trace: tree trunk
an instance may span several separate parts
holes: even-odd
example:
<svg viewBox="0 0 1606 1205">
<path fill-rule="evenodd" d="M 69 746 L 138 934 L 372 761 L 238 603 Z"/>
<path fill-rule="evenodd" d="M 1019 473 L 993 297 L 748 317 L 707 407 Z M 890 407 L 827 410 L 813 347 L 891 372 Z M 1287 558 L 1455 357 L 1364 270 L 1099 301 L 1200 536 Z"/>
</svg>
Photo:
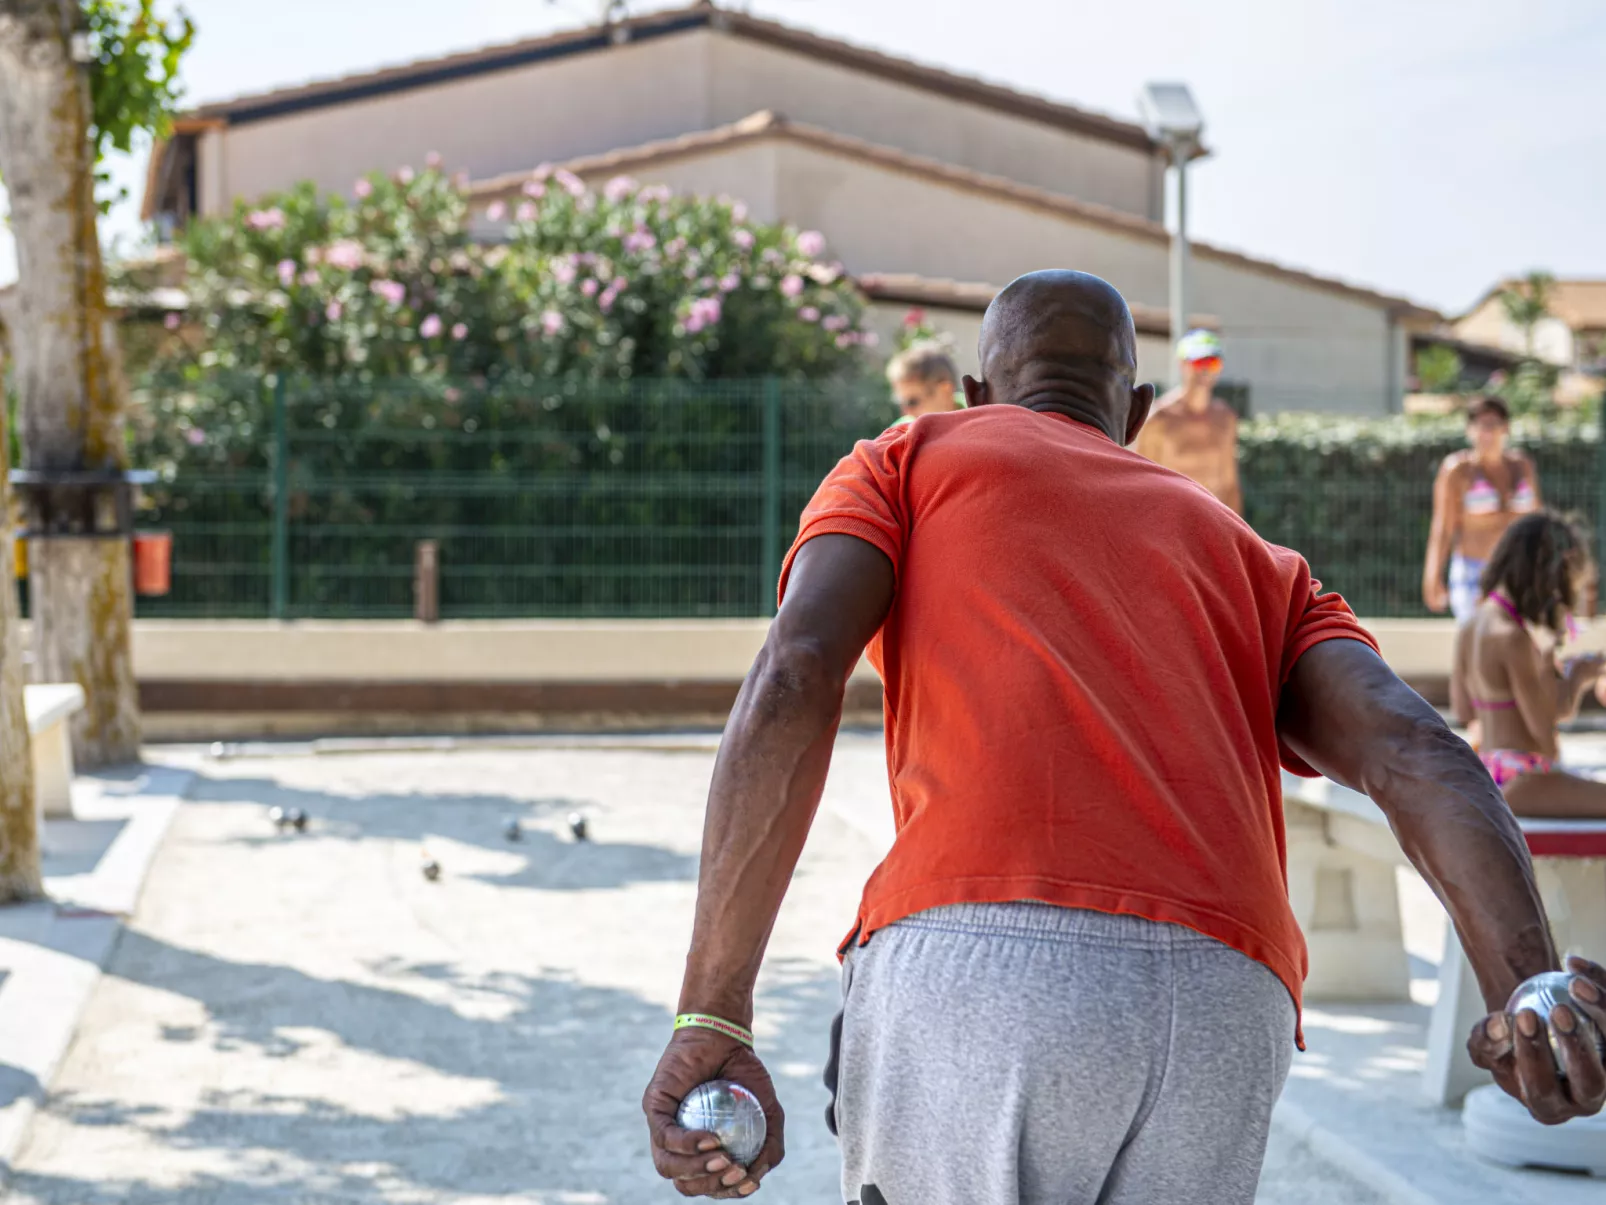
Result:
<svg viewBox="0 0 1606 1205">
<path fill-rule="evenodd" d="M 87 73 L 71 57 L 71 36 L 81 19 L 79 0 L 0 0 L 0 175 L 8 188 L 20 276 L 8 322 L 21 413 L 20 430 L 24 468 L 43 471 L 124 470 L 124 383 L 106 302 L 97 231 Z M 31 539 L 30 568 L 36 680 L 79 683 L 86 693 L 86 707 L 73 721 L 74 756 L 85 769 L 137 758 L 140 729 L 131 657 L 132 596 L 127 539 Z"/>
<path fill-rule="evenodd" d="M 39 834 L 23 688 L 26 676 L 22 666 L 8 489 L 5 474 L 0 472 L 0 904 L 31 898 L 42 894 Z M 0 468 L 6 462 L 6 406 L 0 396 Z"/>
</svg>

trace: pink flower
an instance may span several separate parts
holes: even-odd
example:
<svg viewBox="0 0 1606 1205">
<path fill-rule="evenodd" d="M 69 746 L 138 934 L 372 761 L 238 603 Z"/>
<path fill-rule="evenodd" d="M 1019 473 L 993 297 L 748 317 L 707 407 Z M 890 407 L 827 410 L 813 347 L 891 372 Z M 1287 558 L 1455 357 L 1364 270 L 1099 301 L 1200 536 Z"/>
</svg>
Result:
<svg viewBox="0 0 1606 1205">
<path fill-rule="evenodd" d="M 639 186 L 637 181 L 627 176 L 621 175 L 608 181 L 603 190 L 605 198 L 610 202 L 616 204 L 626 199 L 636 192 Z"/>
<path fill-rule="evenodd" d="M 443 160 L 441 154 L 435 151 L 430 151 L 425 158 L 426 168 L 433 170 L 438 170 L 442 165 Z"/>
<path fill-rule="evenodd" d="M 561 186 L 573 196 L 577 198 L 583 196 L 586 192 L 586 186 L 580 178 L 566 169 L 559 169 L 554 173 L 554 177 Z"/>
<path fill-rule="evenodd" d="M 543 313 L 541 321 L 543 331 L 548 336 L 556 336 L 564 330 L 565 323 L 562 315 L 555 310 L 549 309 Z"/>
<path fill-rule="evenodd" d="M 840 349 L 845 349 L 852 346 L 858 341 L 856 336 L 851 333 L 846 333 L 836 336 L 835 345 Z"/>
<path fill-rule="evenodd" d="M 777 266 L 783 262 L 785 258 L 777 248 L 771 247 L 765 249 L 760 258 L 764 264 L 772 266 Z"/>
<path fill-rule="evenodd" d="M 419 333 L 422 338 L 429 339 L 437 337 L 443 329 L 443 320 L 436 314 L 430 314 L 424 318 L 419 328 Z"/>
<path fill-rule="evenodd" d="M 206 439 L 205 432 L 201 429 L 192 427 L 186 433 L 187 442 L 193 446 L 199 446 L 205 443 Z"/>
<path fill-rule="evenodd" d="M 744 221 L 748 213 L 748 208 L 745 203 L 738 201 L 731 206 L 731 213 L 734 220 L 738 222 Z"/>
<path fill-rule="evenodd" d="M 354 195 L 360 199 L 366 199 L 372 195 L 374 187 L 371 181 L 366 178 L 360 178 L 355 183 L 353 187 Z"/>
<path fill-rule="evenodd" d="M 860 333 L 860 342 L 867 347 L 874 347 L 878 346 L 880 340 L 878 334 L 873 331 Z"/>
<path fill-rule="evenodd" d="M 803 320 L 810 323 L 818 321 L 820 317 L 820 312 L 815 306 L 803 306 L 798 312 L 798 316 Z"/>
<path fill-rule="evenodd" d="M 782 279 L 779 287 L 782 294 L 789 298 L 795 298 L 803 293 L 805 285 L 802 277 L 796 274 L 789 274 Z"/>
<path fill-rule="evenodd" d="M 722 303 L 718 297 L 698 298 L 692 302 L 687 322 L 687 328 L 695 332 L 705 326 L 717 324 L 722 316 Z"/>
<path fill-rule="evenodd" d="M 684 328 L 687 333 L 693 334 L 700 333 L 704 328 L 704 322 L 698 314 L 694 313 L 687 317 L 684 323 Z"/>
<path fill-rule="evenodd" d="M 840 315 L 832 315 L 825 318 L 821 324 L 825 330 L 837 332 L 846 330 L 849 324 L 848 318 Z"/>
<path fill-rule="evenodd" d="M 672 260 L 678 258 L 685 250 L 688 242 L 682 237 L 677 237 L 664 244 L 663 251 L 666 257 Z"/>
<path fill-rule="evenodd" d="M 616 291 L 611 287 L 602 292 L 598 299 L 598 304 L 603 313 L 609 313 L 615 304 L 617 297 Z"/>
<path fill-rule="evenodd" d="M 313 286 L 320 282 L 321 276 L 319 272 L 315 269 L 310 268 L 302 273 L 300 280 L 303 286 Z"/>
<path fill-rule="evenodd" d="M 170 312 L 164 316 L 164 327 L 169 331 L 174 331 L 179 329 L 182 320 L 180 315 L 175 312 Z"/>
<path fill-rule="evenodd" d="M 755 238 L 752 232 L 746 229 L 737 229 L 733 235 L 733 240 L 737 247 L 743 250 L 749 250 L 754 246 Z"/>
<path fill-rule="evenodd" d="M 638 228 L 625 237 L 623 241 L 624 250 L 629 253 L 637 253 L 649 250 L 657 245 L 656 237 L 650 232 L 642 228 Z"/>
<path fill-rule="evenodd" d="M 612 290 L 616 293 L 624 291 L 629 285 L 629 278 L 622 275 L 618 275 L 613 280 L 610 286 Z"/>
<path fill-rule="evenodd" d="M 672 191 L 668 186 L 660 184 L 643 189 L 639 195 L 639 199 L 646 202 L 661 202 L 668 201 L 673 195 Z"/>
<path fill-rule="evenodd" d="M 444 392 L 445 400 L 450 404 L 454 405 L 460 401 L 462 396 L 461 390 L 454 386 L 448 386 Z"/>
<path fill-rule="evenodd" d="M 386 301 L 393 306 L 400 306 L 406 299 L 406 287 L 402 283 L 387 279 L 380 279 L 372 282 L 370 286 L 372 292 Z"/>
<path fill-rule="evenodd" d="M 506 212 L 506 206 L 502 201 L 498 200 L 491 203 L 487 208 L 485 212 L 485 217 L 492 222 L 499 222 L 504 219 Z"/>
<path fill-rule="evenodd" d="M 288 288 L 295 280 L 297 266 L 294 260 L 286 258 L 278 262 L 276 270 L 281 286 Z"/>
<path fill-rule="evenodd" d="M 521 190 L 525 196 L 538 200 L 546 195 L 546 185 L 538 180 L 531 180 L 524 183 Z"/>
<path fill-rule="evenodd" d="M 253 230 L 262 231 L 283 228 L 286 224 L 286 218 L 281 208 L 275 206 L 267 209 L 254 211 L 247 215 L 245 221 L 247 226 Z"/>
<path fill-rule="evenodd" d="M 730 273 L 722 277 L 719 283 L 719 288 L 721 292 L 728 293 L 733 291 L 740 287 L 741 281 L 740 276 L 735 273 Z"/>
<path fill-rule="evenodd" d="M 409 166 L 404 165 L 397 171 L 396 176 L 397 181 L 404 185 L 410 184 L 415 178 L 414 170 Z"/>
<path fill-rule="evenodd" d="M 566 286 L 574 282 L 578 271 L 573 260 L 566 258 L 553 259 L 551 266 L 551 272 L 554 279 L 560 284 Z"/>
<path fill-rule="evenodd" d="M 800 233 L 797 237 L 797 246 L 800 253 L 810 258 L 818 257 L 825 250 L 826 240 L 820 232 L 811 230 Z"/>
<path fill-rule="evenodd" d="M 468 171 L 459 171 L 453 174 L 452 181 L 453 186 L 457 191 L 462 192 L 467 190 L 470 184 L 470 177 Z"/>
<path fill-rule="evenodd" d="M 523 201 L 517 208 L 515 216 L 517 221 L 521 223 L 528 223 L 534 221 L 538 215 L 538 207 L 531 201 Z"/>
<path fill-rule="evenodd" d="M 331 300 L 327 305 L 325 311 L 325 315 L 328 321 L 332 322 L 339 321 L 343 313 L 343 308 L 342 303 L 338 300 Z"/>
<path fill-rule="evenodd" d="M 543 181 L 549 178 L 553 173 L 553 166 L 549 163 L 541 163 L 532 172 L 532 179 L 536 181 Z"/>
<path fill-rule="evenodd" d="M 451 329 L 451 336 L 454 341 L 463 341 L 468 336 L 468 326 L 464 323 L 460 322 L 455 324 Z"/>
<path fill-rule="evenodd" d="M 580 291 L 587 297 L 593 297 L 597 294 L 599 286 L 598 281 L 593 278 L 588 278 L 580 284 Z"/>
<path fill-rule="evenodd" d="M 323 253 L 323 260 L 332 267 L 349 271 L 353 271 L 361 267 L 364 261 L 364 251 L 361 244 L 352 239 L 341 239 L 331 244 Z"/>
<path fill-rule="evenodd" d="M 924 309 L 916 307 L 909 310 L 902 321 L 902 325 L 908 329 L 918 328 L 925 323 L 927 315 Z"/>
</svg>

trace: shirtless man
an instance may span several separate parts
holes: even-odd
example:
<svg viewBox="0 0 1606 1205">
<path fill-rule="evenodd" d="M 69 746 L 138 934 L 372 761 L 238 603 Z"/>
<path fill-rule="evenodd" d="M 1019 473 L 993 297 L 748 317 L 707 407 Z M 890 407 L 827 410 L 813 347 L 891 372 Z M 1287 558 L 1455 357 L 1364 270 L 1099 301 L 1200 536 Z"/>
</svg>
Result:
<svg viewBox="0 0 1606 1205">
<path fill-rule="evenodd" d="M 1150 460 L 1195 480 L 1238 514 L 1244 511 L 1237 461 L 1238 420 L 1235 412 L 1212 393 L 1222 369 L 1222 348 L 1218 335 L 1202 329 L 1189 332 L 1178 344 L 1178 356 L 1182 363 L 1182 383 L 1157 401 L 1152 416 L 1136 441 L 1135 450 Z"/>
</svg>

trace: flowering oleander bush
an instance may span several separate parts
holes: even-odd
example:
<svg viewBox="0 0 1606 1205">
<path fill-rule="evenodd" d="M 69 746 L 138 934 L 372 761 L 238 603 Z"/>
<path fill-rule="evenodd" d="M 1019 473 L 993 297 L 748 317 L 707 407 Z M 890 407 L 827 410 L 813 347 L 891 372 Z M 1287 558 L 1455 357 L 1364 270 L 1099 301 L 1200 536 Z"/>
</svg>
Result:
<svg viewBox="0 0 1606 1205">
<path fill-rule="evenodd" d="M 494 200 L 479 219 L 506 241 L 485 243 L 472 237 L 465 181 L 446 176 L 433 161 L 424 171 L 364 177 L 351 200 L 320 194 L 310 183 L 237 209 L 226 218 L 195 222 L 184 236 L 190 311 L 166 320 L 183 338 L 166 341 L 153 367 L 194 377 L 216 370 L 288 372 L 321 378 L 458 377 L 593 380 L 761 377 L 812 379 L 858 373 L 871 334 L 861 331 L 859 298 L 839 267 L 821 261 L 826 246 L 820 234 L 750 221 L 740 202 L 680 196 L 621 177 L 594 192 L 567 171 L 536 170 L 513 200 Z"/>
</svg>

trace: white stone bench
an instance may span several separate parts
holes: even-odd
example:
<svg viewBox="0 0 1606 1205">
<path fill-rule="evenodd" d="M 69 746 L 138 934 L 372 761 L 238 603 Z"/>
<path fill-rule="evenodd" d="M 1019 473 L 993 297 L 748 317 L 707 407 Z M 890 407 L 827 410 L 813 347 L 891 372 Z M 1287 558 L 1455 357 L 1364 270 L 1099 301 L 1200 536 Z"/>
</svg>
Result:
<svg viewBox="0 0 1606 1205">
<path fill-rule="evenodd" d="M 73 761 L 69 728 L 70 717 L 85 706 L 84 692 L 78 684 L 47 684 L 25 686 L 25 712 L 29 731 L 34 775 L 36 806 L 42 816 L 71 817 L 71 784 L 73 776 Z"/>
<path fill-rule="evenodd" d="M 1311 951 L 1306 996 L 1313 1000 L 1409 1000 L 1409 967 L 1400 919 L 1395 869 L 1408 863 L 1380 810 L 1365 796 L 1322 779 L 1303 779 L 1284 773 L 1290 899 Z M 1558 949 L 1606 961 L 1606 821 L 1520 820 Z M 1439 1104 L 1453 1104 L 1489 1077 L 1473 1066 L 1465 1051 L 1465 1039 L 1484 1012 L 1484 1003 L 1453 927 L 1448 925 L 1444 954 L 1440 964 L 1438 998 L 1430 1024 L 1424 1089 Z"/>
</svg>

